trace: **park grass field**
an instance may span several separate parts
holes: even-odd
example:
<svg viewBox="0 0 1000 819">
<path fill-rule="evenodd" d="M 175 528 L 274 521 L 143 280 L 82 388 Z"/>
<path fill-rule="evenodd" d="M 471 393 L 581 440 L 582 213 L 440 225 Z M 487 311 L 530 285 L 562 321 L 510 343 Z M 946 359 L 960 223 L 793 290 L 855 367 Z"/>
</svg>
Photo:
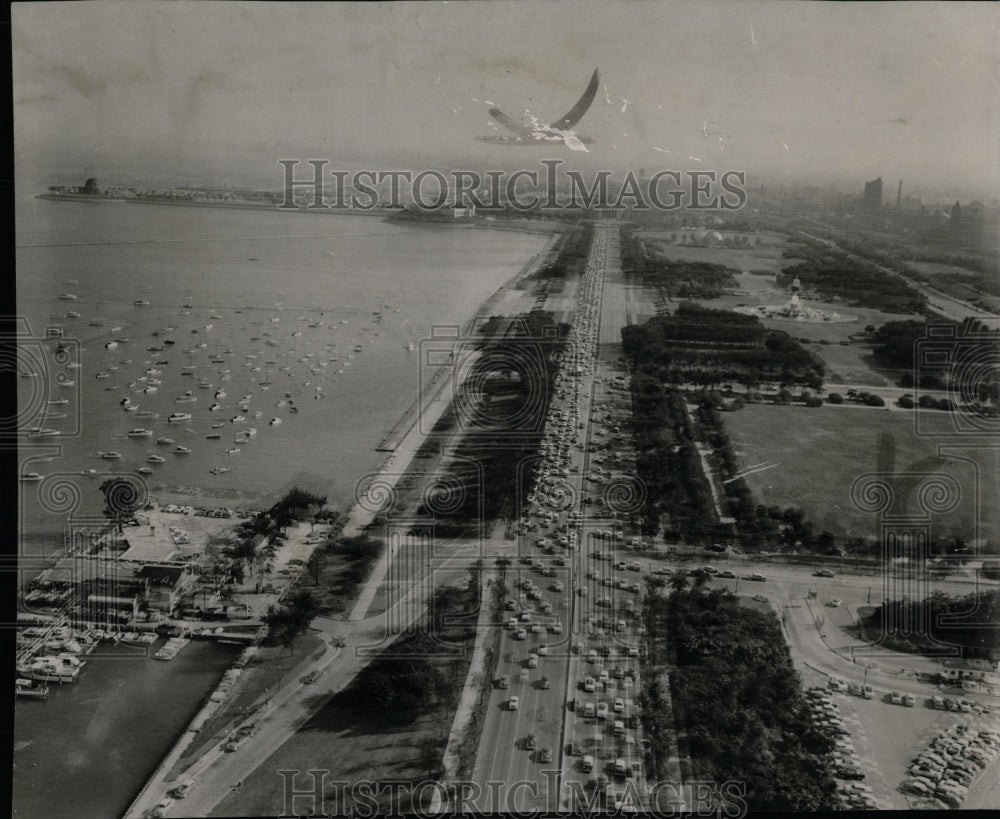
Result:
<svg viewBox="0 0 1000 819">
<path fill-rule="evenodd" d="M 955 510 L 933 518 L 932 529 L 934 536 L 960 535 L 973 539 L 1000 541 L 1000 507 L 998 503 L 997 454 L 983 447 L 983 438 L 949 436 L 953 421 L 949 414 L 931 411 L 927 417 L 932 433 L 924 436 L 915 433 L 913 412 L 849 406 L 813 408 L 760 404 L 723 415 L 740 467 L 747 467 L 765 462 L 776 462 L 778 466 L 747 476 L 746 480 L 757 501 L 768 505 L 795 506 L 803 509 L 818 531 L 827 530 L 840 537 L 873 537 L 876 530 L 875 514 L 860 510 L 851 500 L 851 485 L 858 476 L 877 470 L 879 433 L 891 435 L 895 445 L 895 473 L 909 471 L 918 461 L 941 453 L 947 460 L 938 470 L 954 478 L 962 492 Z"/>
</svg>

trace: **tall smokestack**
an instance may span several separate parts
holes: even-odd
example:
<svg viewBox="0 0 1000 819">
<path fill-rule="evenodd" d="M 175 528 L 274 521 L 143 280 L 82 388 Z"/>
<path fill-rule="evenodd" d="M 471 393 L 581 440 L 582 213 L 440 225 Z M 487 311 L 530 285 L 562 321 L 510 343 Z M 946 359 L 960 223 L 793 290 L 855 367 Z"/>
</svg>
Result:
<svg viewBox="0 0 1000 819">
<path fill-rule="evenodd" d="M 898 188 L 896 204 L 896 210 L 899 211 L 901 202 L 902 179 L 899 180 Z"/>
</svg>

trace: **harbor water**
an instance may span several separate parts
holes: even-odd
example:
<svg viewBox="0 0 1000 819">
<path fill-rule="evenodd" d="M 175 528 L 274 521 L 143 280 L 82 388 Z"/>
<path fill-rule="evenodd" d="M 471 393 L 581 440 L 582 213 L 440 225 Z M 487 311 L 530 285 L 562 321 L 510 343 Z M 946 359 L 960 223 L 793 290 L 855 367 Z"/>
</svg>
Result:
<svg viewBox="0 0 1000 819">
<path fill-rule="evenodd" d="M 85 521 L 100 520 L 102 475 L 150 470 L 143 478 L 155 496 L 194 505 L 265 506 L 293 484 L 321 493 L 343 507 L 353 502 L 355 481 L 378 468 L 385 455 L 374 449 L 415 398 L 421 382 L 421 343 L 436 325 L 463 325 L 485 299 L 547 245 L 548 237 L 523 233 L 386 222 L 380 218 L 98 202 L 63 202 L 21 197 L 17 213 L 17 304 L 26 332 L 18 359 L 18 403 L 26 424 L 62 433 L 21 442 L 20 473 L 38 473 L 38 480 L 20 482 L 19 509 L 22 555 L 34 556 L 60 549 L 67 531 Z M 157 662 L 122 645 L 91 656 L 77 683 L 52 687 L 48 701 L 18 701 L 15 729 L 14 809 L 17 816 L 109 817 L 120 815 L 234 658 L 235 647 L 195 641 L 170 662 Z M 45 331 L 61 327 L 66 350 L 58 355 Z M 192 418 L 171 424 L 169 414 L 182 411 Z M 139 427 L 153 431 L 149 437 L 127 435 Z M 125 398 L 140 409 L 123 410 Z M 191 452 L 173 454 L 179 444 Z"/>
</svg>

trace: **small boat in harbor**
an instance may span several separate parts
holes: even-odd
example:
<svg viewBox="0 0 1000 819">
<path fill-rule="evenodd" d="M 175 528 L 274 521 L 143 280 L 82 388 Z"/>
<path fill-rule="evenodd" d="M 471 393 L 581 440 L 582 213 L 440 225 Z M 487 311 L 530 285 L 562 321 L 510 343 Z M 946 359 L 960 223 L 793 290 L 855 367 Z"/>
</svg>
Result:
<svg viewBox="0 0 1000 819">
<path fill-rule="evenodd" d="M 189 454 L 192 450 L 182 445 L 176 445 L 172 451 L 173 453 L 178 455 L 185 454 Z"/>
<path fill-rule="evenodd" d="M 132 303 L 136 306 L 149 306 L 150 301 L 145 299 L 137 299 Z"/>
<path fill-rule="evenodd" d="M 191 391 L 186 391 L 185 394 L 175 399 L 175 403 L 188 403 L 195 402 L 198 400 L 196 396 L 195 397 Z"/>
<path fill-rule="evenodd" d="M 149 429 L 141 428 L 134 428 L 127 433 L 129 438 L 137 438 L 150 437 L 153 435 L 153 431 Z"/>
<path fill-rule="evenodd" d="M 20 480 L 26 482 L 35 482 L 43 480 L 44 476 L 39 473 L 35 472 L 29 472 L 21 474 Z"/>
<path fill-rule="evenodd" d="M 159 445 L 170 445 L 174 443 L 174 439 L 167 437 L 159 437 L 156 442 Z"/>
<path fill-rule="evenodd" d="M 67 318 L 79 318 L 81 314 L 77 311 L 71 311 L 73 310 L 69 311 L 65 314 L 66 319 Z"/>
<path fill-rule="evenodd" d="M 214 475 L 223 474 L 231 471 L 231 467 L 216 467 L 209 470 L 210 473 Z"/>
<path fill-rule="evenodd" d="M 57 437 L 61 435 L 61 431 L 52 428 L 38 427 L 34 427 L 28 430 L 27 436 L 29 439 L 33 439 L 53 437 Z"/>
<path fill-rule="evenodd" d="M 109 451 L 107 452 L 101 452 L 100 455 L 102 459 L 109 460 L 118 460 L 122 458 L 121 453 L 113 451 Z"/>
<path fill-rule="evenodd" d="M 15 696 L 20 697 L 31 698 L 44 700 L 48 698 L 49 690 L 47 683 L 27 678 L 17 678 L 15 681 Z"/>
<path fill-rule="evenodd" d="M 53 405 L 64 405 L 69 403 L 69 398 L 56 398 L 54 399 L 49 399 L 47 403 Z"/>
<path fill-rule="evenodd" d="M 64 293 L 59 295 L 59 300 L 70 301 L 78 301 L 79 297 L 75 294 L 69 293 Z"/>
<path fill-rule="evenodd" d="M 153 474 L 153 470 L 151 468 L 144 466 L 139 467 L 137 471 L 141 474 L 147 474 L 145 475 Z"/>
<path fill-rule="evenodd" d="M 191 414 L 187 413 L 175 412 L 168 417 L 168 421 L 172 423 L 191 420 Z"/>
<path fill-rule="evenodd" d="M 152 454 L 145 459 L 149 463 L 163 463 L 167 460 L 160 455 Z"/>
<path fill-rule="evenodd" d="M 221 439 L 221 435 L 218 433 L 211 433 L 206 436 L 207 441 L 208 440 L 217 440 Z"/>
<path fill-rule="evenodd" d="M 274 417 L 269 422 L 270 426 L 275 426 L 279 425 L 283 422 L 280 418 Z"/>
</svg>

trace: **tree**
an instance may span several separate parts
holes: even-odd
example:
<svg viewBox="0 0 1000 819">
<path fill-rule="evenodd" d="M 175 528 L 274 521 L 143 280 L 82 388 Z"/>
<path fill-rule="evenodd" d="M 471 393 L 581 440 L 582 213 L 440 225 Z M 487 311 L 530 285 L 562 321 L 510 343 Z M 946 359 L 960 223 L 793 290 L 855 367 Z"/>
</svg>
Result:
<svg viewBox="0 0 1000 819">
<path fill-rule="evenodd" d="M 139 486 L 131 480 L 125 477 L 114 477 L 104 481 L 99 488 L 104 496 L 104 503 L 103 514 L 111 523 L 119 534 L 123 534 L 123 525 L 134 517 L 136 512 L 145 505 L 145 497 Z"/>
<path fill-rule="evenodd" d="M 294 639 L 308 629 L 319 610 L 319 602 L 312 592 L 306 589 L 300 589 L 288 595 L 285 599 L 282 606 L 267 616 L 266 621 L 273 633 L 279 634 L 284 645 L 288 645 L 294 654 Z"/>
<path fill-rule="evenodd" d="M 686 570 L 678 569 L 672 573 L 668 581 L 668 585 L 672 592 L 679 593 L 684 592 L 688 586 L 688 574 Z"/>
</svg>

